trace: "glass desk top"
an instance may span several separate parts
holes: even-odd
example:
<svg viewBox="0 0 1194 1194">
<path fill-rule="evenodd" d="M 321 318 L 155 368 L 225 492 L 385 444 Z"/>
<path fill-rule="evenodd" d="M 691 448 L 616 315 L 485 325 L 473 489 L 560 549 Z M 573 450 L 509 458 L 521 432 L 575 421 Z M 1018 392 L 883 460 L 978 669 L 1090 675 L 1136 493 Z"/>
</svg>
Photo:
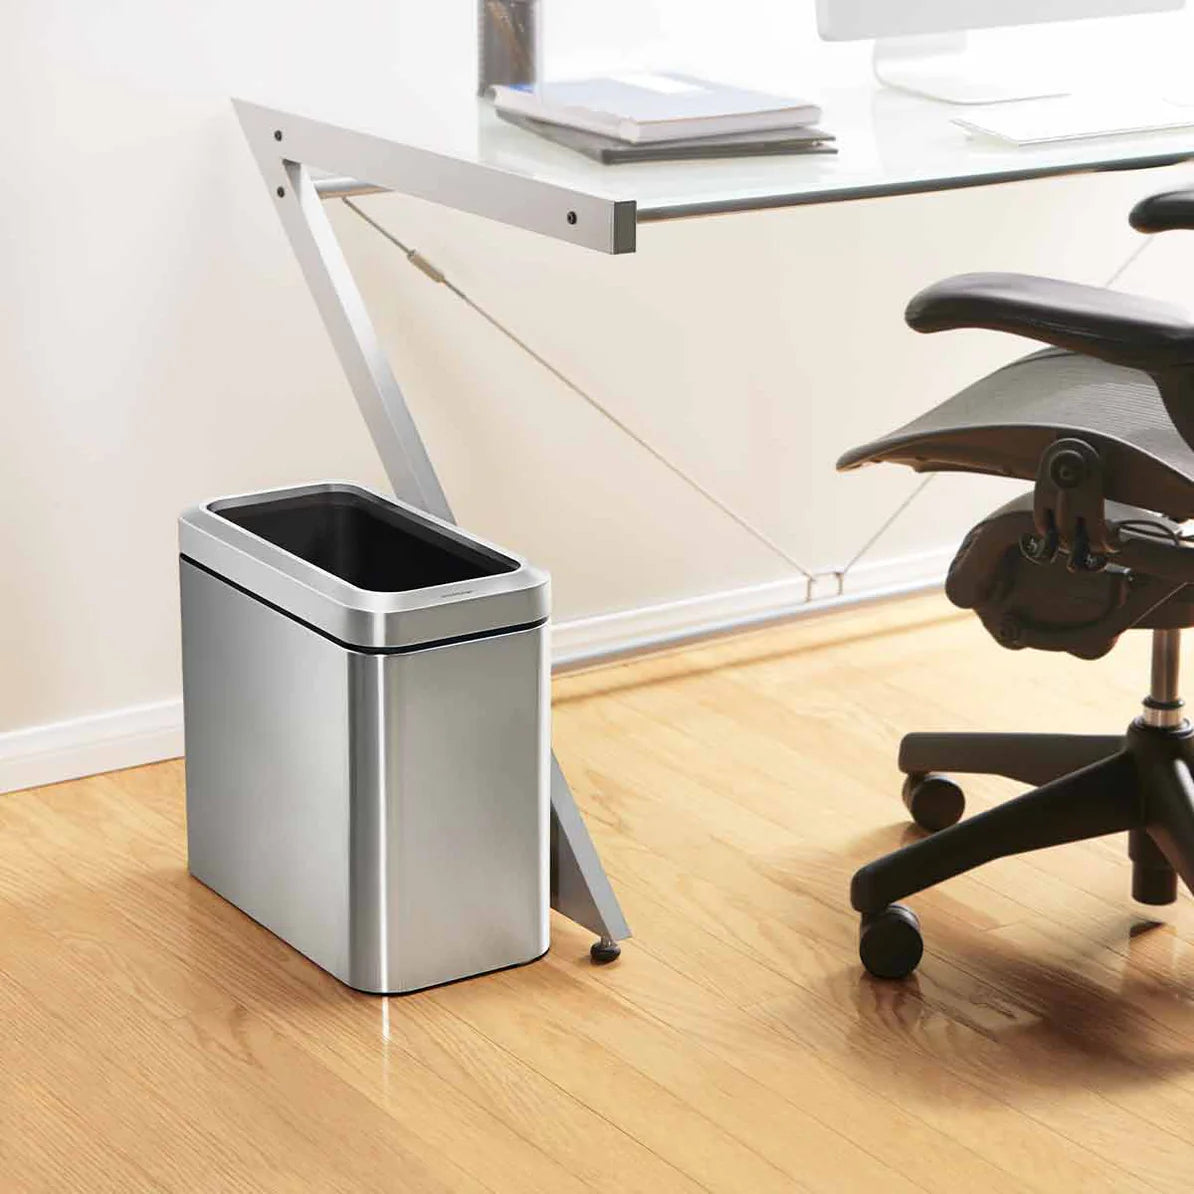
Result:
<svg viewBox="0 0 1194 1194">
<path fill-rule="evenodd" d="M 950 120 L 965 109 L 880 87 L 870 75 L 868 45 L 822 46 L 806 36 L 795 55 L 775 30 L 751 28 L 752 43 L 737 41 L 738 59 L 720 49 L 703 57 L 688 49 L 662 65 L 810 97 L 823 107 L 822 127 L 837 137 L 838 154 L 604 165 L 506 123 L 476 93 L 475 9 L 453 5 L 441 28 L 428 29 L 408 17 L 398 52 L 392 44 L 369 49 L 354 87 L 305 94 L 303 105 L 292 107 L 273 96 L 247 97 L 263 106 L 237 105 L 259 160 L 274 150 L 266 142 L 283 123 L 306 120 L 299 135 L 276 147 L 281 157 L 387 189 L 399 190 L 605 251 L 630 251 L 635 223 L 687 216 L 928 191 L 1086 171 L 1160 166 L 1194 158 L 1194 129 L 1097 138 L 1022 147 L 972 137 Z M 1136 23 L 1095 29 L 1105 44 L 1102 56 L 1067 46 L 1090 62 L 1095 84 L 1130 94 L 1156 70 L 1157 55 L 1129 45 L 1127 34 L 1142 30 L 1153 43 L 1167 30 L 1171 57 L 1186 26 Z M 428 13 L 400 1 L 401 13 Z M 677 17 L 677 28 L 687 31 L 693 22 Z"/>
</svg>

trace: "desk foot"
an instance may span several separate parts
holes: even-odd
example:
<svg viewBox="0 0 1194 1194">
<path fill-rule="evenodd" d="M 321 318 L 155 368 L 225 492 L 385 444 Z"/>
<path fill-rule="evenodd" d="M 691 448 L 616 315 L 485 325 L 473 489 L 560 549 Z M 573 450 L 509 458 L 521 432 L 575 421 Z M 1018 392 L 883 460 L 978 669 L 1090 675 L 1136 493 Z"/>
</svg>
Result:
<svg viewBox="0 0 1194 1194">
<path fill-rule="evenodd" d="M 621 946 L 610 937 L 603 935 L 598 941 L 593 943 L 590 950 L 590 958 L 594 965 L 606 965 L 618 959 L 621 953 Z"/>
</svg>

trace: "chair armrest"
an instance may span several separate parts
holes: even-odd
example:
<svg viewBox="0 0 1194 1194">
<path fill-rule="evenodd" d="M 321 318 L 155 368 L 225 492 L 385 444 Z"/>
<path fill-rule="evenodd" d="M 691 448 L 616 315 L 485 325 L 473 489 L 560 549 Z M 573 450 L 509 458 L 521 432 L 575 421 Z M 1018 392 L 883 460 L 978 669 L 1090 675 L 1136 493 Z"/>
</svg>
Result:
<svg viewBox="0 0 1194 1194">
<path fill-rule="evenodd" d="M 1082 284 L 1018 274 L 986 273 L 956 276 L 928 287 L 913 298 L 906 311 L 907 324 L 923 333 L 960 328 L 982 328 L 1015 334 L 1113 363 L 1154 373 L 1194 365 L 1194 324 L 1181 308 L 1162 302 Z"/>
<path fill-rule="evenodd" d="M 1133 228 L 1144 233 L 1153 233 L 1181 229 L 1194 230 L 1194 188 L 1161 193 L 1145 198 L 1136 204 L 1129 215 L 1129 220 Z"/>
</svg>

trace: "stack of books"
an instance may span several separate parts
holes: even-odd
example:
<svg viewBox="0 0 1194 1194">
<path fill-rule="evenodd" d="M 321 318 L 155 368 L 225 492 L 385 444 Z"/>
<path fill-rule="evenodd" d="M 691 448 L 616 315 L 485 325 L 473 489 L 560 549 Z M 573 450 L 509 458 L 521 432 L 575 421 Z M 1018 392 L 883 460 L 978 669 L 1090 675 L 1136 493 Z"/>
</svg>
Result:
<svg viewBox="0 0 1194 1194">
<path fill-rule="evenodd" d="M 793 153 L 833 153 L 832 136 L 816 126 L 822 117 L 816 104 L 676 74 L 639 73 L 619 76 L 532 84 L 496 85 L 490 90 L 494 106 L 501 118 L 609 165 L 624 162 L 748 156 Z"/>
</svg>

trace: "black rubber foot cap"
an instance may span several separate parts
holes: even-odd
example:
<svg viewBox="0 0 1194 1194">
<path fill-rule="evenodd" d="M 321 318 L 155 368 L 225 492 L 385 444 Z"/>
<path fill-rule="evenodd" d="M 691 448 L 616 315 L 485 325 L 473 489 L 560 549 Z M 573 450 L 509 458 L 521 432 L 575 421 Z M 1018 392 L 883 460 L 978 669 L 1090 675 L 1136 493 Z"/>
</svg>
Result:
<svg viewBox="0 0 1194 1194">
<path fill-rule="evenodd" d="M 923 952 L 923 941 L 917 917 L 909 908 L 900 904 L 891 904 L 879 912 L 861 917 L 859 955 L 866 970 L 875 977 L 885 979 L 901 979 L 912 973 L 920 962 Z"/>
<path fill-rule="evenodd" d="M 911 774 L 906 777 L 903 786 L 903 801 L 917 826 L 934 833 L 955 824 L 962 818 L 965 807 L 965 799 L 961 788 L 946 776 L 932 772 L 923 774 Z"/>
<path fill-rule="evenodd" d="M 590 947 L 590 958 L 594 965 L 606 965 L 618 959 L 621 953 L 621 947 L 616 941 L 599 940 Z"/>
<path fill-rule="evenodd" d="M 1177 874 L 1171 868 L 1151 868 L 1135 865 L 1133 869 L 1132 882 L 1132 895 L 1134 900 L 1147 905 L 1156 906 L 1167 905 L 1176 902 L 1178 894 Z"/>
</svg>

